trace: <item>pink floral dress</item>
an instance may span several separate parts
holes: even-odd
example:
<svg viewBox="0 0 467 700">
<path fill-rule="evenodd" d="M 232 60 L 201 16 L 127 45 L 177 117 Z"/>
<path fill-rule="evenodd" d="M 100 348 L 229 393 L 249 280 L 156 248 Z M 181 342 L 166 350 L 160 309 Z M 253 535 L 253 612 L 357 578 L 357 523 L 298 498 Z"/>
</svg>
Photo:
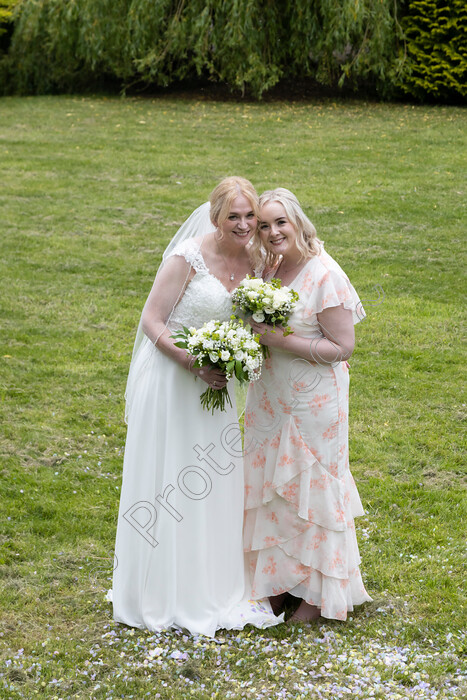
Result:
<svg viewBox="0 0 467 700">
<path fill-rule="evenodd" d="M 360 560 L 353 519 L 364 512 L 349 466 L 348 447 L 348 404 L 349 376 L 347 363 L 337 361 L 333 365 L 312 363 L 279 349 L 270 348 L 270 358 L 266 360 L 260 380 L 249 387 L 245 413 L 245 512 L 244 542 L 254 599 L 289 591 L 293 595 L 321 608 L 321 616 L 344 621 L 354 605 L 371 600 L 364 587 L 359 568 Z M 289 286 L 299 293 L 299 299 L 289 323 L 298 336 L 313 339 L 323 337 L 316 315 L 327 308 L 341 305 L 352 310 L 355 324 L 365 316 L 361 303 L 347 276 L 335 261 L 323 250 L 321 254 L 312 258 Z"/>
</svg>

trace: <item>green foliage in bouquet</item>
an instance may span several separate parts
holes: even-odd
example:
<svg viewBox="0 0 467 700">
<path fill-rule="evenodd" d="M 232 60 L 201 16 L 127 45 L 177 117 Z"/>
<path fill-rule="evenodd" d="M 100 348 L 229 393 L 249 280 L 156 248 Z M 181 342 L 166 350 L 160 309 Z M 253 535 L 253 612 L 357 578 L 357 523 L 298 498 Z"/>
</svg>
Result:
<svg viewBox="0 0 467 700">
<path fill-rule="evenodd" d="M 287 336 L 293 332 L 288 324 L 288 320 L 299 297 L 295 291 L 286 286 L 282 286 L 281 280 L 274 278 L 267 282 L 261 279 L 247 275 L 232 294 L 233 310 L 237 317 L 250 316 L 258 323 L 266 323 L 274 327 L 273 333 L 277 324 L 283 326 L 283 335 Z M 270 351 L 266 345 L 261 345 L 264 358 L 270 357 Z"/>
<path fill-rule="evenodd" d="M 291 328 L 287 325 L 289 317 L 300 296 L 294 290 L 282 285 L 281 280 L 274 278 L 267 282 L 247 275 L 237 288 L 232 295 L 233 309 L 236 314 L 241 313 L 252 316 L 254 320 L 260 323 L 264 322 L 274 327 L 278 325 L 284 325 L 284 336 L 292 333 Z"/>
<path fill-rule="evenodd" d="M 204 366 L 216 367 L 223 372 L 228 380 L 235 376 L 240 383 L 251 382 L 259 379 L 262 362 L 262 354 L 261 347 L 248 326 L 244 326 L 241 320 L 232 319 L 226 322 L 212 320 L 206 323 L 200 329 L 184 327 L 171 337 L 176 340 L 175 345 L 186 350 L 188 354 L 194 357 L 193 367 L 200 368 Z M 201 406 L 213 413 L 215 409 L 225 410 L 226 404 L 232 405 L 227 386 L 217 390 L 209 387 L 200 396 Z"/>
<path fill-rule="evenodd" d="M 408 58 L 404 78 L 401 84 L 403 91 L 420 99 L 433 98 L 447 100 L 458 100 L 467 96 L 467 5 L 465 0 L 414 0 L 408 3 L 408 7 L 402 21 L 407 43 L 406 48 Z"/>
</svg>

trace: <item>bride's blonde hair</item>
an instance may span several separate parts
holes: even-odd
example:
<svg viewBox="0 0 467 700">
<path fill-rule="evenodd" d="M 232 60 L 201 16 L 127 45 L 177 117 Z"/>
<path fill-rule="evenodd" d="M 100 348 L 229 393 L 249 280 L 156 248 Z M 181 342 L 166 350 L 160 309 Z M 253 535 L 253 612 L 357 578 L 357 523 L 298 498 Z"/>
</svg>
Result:
<svg viewBox="0 0 467 700">
<path fill-rule="evenodd" d="M 220 182 L 212 192 L 210 196 L 211 212 L 210 214 L 212 223 L 219 226 L 228 218 L 233 200 L 240 195 L 244 195 L 249 201 L 256 218 L 259 214 L 258 194 L 250 181 L 244 178 L 237 176 L 232 176 L 224 179 Z"/>
<path fill-rule="evenodd" d="M 321 244 L 314 226 L 303 211 L 295 195 L 286 188 L 278 188 L 261 193 L 259 199 L 259 208 L 270 202 L 277 202 L 283 206 L 287 217 L 297 233 L 297 247 L 301 254 L 303 259 L 308 259 L 320 253 Z M 262 267 L 268 269 L 273 269 L 279 261 L 279 255 L 267 250 L 262 247 L 258 229 L 255 235 L 251 250 L 255 269 Z M 258 221 L 261 223 L 261 216 Z"/>
</svg>

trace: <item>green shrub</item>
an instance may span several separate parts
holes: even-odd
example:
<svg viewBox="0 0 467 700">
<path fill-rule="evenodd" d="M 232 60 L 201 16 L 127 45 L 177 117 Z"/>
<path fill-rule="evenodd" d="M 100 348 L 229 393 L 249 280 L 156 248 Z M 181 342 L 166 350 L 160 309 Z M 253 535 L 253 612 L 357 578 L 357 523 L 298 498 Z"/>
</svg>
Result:
<svg viewBox="0 0 467 700">
<path fill-rule="evenodd" d="M 458 100 L 460 96 L 467 97 L 467 5 L 465 0 L 414 0 L 409 2 L 406 13 L 402 20 L 402 24 L 406 37 L 407 62 L 405 76 L 401 86 L 405 93 L 411 94 L 419 99 L 432 98 L 447 100 Z"/>
<path fill-rule="evenodd" d="M 0 0 L 0 34 L 3 34 L 7 29 L 6 25 L 10 23 L 12 17 L 14 5 L 18 4 L 18 0 Z"/>
<path fill-rule="evenodd" d="M 5 91 L 3 86 L 7 83 L 9 78 L 8 61 L 7 56 L 13 31 L 15 12 L 15 8 L 20 4 L 21 0 L 0 0 L 0 94 Z"/>
<path fill-rule="evenodd" d="M 0 0 L 0 37 L 8 33 L 11 33 L 12 29 L 14 12 L 15 7 L 22 1 L 20 0 Z M 0 46 L 4 43 L 2 40 Z"/>
<path fill-rule="evenodd" d="M 256 0 L 45 0 L 23 0 L 10 51 L 11 90 L 18 92 L 46 92 L 76 89 L 101 76 L 112 76 L 125 86 L 140 82 L 164 86 L 183 79 L 200 78 L 224 82 L 240 92 L 246 89 L 259 96 L 281 79 L 312 78 L 321 84 L 334 87 L 346 85 L 353 90 L 365 85 L 382 93 L 389 91 L 399 69 L 397 48 L 400 34 L 396 20 L 394 0 L 286 0 L 280 3 Z"/>
<path fill-rule="evenodd" d="M 287 0 L 280 3 L 255 0 L 0 0 L 0 32 L 9 25 L 8 43 L 10 38 L 12 9 L 17 4 L 15 27 L 8 56 L 0 63 L 0 72 L 7 85 L 4 91 L 27 93 L 77 91 L 110 78 L 124 89 L 135 84 L 165 86 L 184 80 L 200 79 L 226 83 L 234 90 L 260 95 L 282 80 L 312 79 L 317 83 L 335 89 L 342 87 L 356 91 L 366 89 L 388 98 L 398 93 L 408 94 L 418 99 L 457 100 L 467 94 L 467 6 L 464 0 Z"/>
<path fill-rule="evenodd" d="M 80 90 L 105 72 L 104 59 L 112 55 L 119 48 L 118 37 L 121 32 L 122 5 L 126 5 L 125 0 L 106 0 L 94 3 L 81 0 L 23 0 L 18 15 L 8 57 L 10 90 L 19 93 L 44 93 Z"/>
</svg>

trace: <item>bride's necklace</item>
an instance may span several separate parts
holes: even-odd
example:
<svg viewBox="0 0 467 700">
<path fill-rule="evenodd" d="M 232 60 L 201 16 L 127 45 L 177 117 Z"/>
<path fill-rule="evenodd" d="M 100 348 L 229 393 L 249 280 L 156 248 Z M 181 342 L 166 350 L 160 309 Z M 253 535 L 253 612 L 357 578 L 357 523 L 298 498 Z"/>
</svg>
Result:
<svg viewBox="0 0 467 700">
<path fill-rule="evenodd" d="M 231 272 L 229 267 L 227 264 L 225 257 L 221 251 L 220 248 L 219 243 L 217 238 L 215 238 L 218 251 L 223 260 L 225 268 L 229 276 L 230 281 L 234 281 L 235 277 L 235 272 Z"/>
</svg>

